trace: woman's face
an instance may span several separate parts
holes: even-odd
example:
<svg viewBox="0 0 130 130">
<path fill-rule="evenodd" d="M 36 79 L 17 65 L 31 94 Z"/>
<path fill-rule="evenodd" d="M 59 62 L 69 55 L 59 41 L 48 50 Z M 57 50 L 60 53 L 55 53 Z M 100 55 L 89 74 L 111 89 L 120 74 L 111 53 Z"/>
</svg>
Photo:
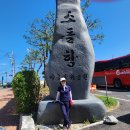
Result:
<svg viewBox="0 0 130 130">
<path fill-rule="evenodd" d="M 66 81 L 64 79 L 62 82 L 61 80 L 61 85 L 64 86 L 66 85 Z"/>
</svg>

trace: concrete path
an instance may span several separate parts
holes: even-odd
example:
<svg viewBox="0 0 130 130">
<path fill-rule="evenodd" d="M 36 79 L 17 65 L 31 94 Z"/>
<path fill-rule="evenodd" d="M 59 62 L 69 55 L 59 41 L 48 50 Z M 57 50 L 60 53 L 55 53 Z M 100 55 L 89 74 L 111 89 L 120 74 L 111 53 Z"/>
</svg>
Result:
<svg viewBox="0 0 130 130">
<path fill-rule="evenodd" d="M 5 130 L 18 130 L 19 122 L 19 117 L 16 113 L 15 103 L 14 98 L 13 92 L 11 88 L 0 88 L 0 126 L 4 127 L 5 128 L 7 129 Z"/>
</svg>

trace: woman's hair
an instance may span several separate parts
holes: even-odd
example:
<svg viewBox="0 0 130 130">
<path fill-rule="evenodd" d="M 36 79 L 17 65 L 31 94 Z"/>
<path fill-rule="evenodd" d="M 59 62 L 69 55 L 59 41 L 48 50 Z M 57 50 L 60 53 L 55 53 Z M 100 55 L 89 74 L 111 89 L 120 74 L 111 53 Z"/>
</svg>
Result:
<svg viewBox="0 0 130 130">
<path fill-rule="evenodd" d="M 59 82 L 60 86 L 62 86 L 61 81 L 60 84 Z"/>
</svg>

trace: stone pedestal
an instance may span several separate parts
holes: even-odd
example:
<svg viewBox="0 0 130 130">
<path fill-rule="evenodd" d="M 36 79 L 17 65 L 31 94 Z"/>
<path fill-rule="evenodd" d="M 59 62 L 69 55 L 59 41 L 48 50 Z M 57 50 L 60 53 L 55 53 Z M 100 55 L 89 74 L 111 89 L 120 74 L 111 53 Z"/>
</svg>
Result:
<svg viewBox="0 0 130 130">
<path fill-rule="evenodd" d="M 103 119 L 104 115 L 105 117 L 106 110 L 104 105 L 101 100 L 100 100 L 93 96 L 91 96 L 87 99 L 81 100 L 74 100 L 74 103 L 70 111 L 70 117 L 72 121 L 72 123 L 83 123 L 84 121 L 88 121 L 92 122 L 94 121 Z M 47 101 L 41 101 L 39 104 L 37 119 L 37 123 L 40 124 L 49 125 L 63 123 L 63 117 L 60 108 L 59 103 L 53 103 L 53 101 L 51 100 Z"/>
</svg>

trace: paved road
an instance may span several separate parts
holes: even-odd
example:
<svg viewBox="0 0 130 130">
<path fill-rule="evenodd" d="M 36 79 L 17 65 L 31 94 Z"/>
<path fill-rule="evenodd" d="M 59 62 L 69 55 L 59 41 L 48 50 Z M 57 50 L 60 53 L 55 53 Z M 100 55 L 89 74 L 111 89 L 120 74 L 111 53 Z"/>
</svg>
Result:
<svg viewBox="0 0 130 130">
<path fill-rule="evenodd" d="M 119 120 L 118 124 L 114 125 L 104 125 L 106 124 L 99 125 L 88 129 L 91 130 L 130 130 L 130 90 L 124 89 L 113 89 L 109 88 L 108 91 L 108 95 L 111 96 L 112 96 L 118 99 L 120 103 L 120 107 L 118 109 L 111 112 L 107 113 L 107 115 L 113 115 Z M 107 92 L 103 89 L 99 89 L 94 93 L 96 94 L 100 94 L 105 95 L 106 93 Z"/>
<path fill-rule="evenodd" d="M 19 117 L 16 113 L 16 109 L 15 104 L 13 92 L 11 88 L 0 88 L 0 126 L 4 127 L 5 128 L 7 129 L 5 130 L 16 130 L 20 129 L 18 128 L 19 124 Z"/>
<path fill-rule="evenodd" d="M 127 100 L 129 101 L 130 99 L 130 89 L 120 89 L 110 88 L 109 86 L 108 91 L 108 96 L 112 96 L 118 98 L 116 99 L 121 99 L 124 100 L 122 99 Z M 96 92 L 96 94 L 99 94 L 106 95 L 106 90 L 103 88 L 99 88 Z"/>
</svg>

